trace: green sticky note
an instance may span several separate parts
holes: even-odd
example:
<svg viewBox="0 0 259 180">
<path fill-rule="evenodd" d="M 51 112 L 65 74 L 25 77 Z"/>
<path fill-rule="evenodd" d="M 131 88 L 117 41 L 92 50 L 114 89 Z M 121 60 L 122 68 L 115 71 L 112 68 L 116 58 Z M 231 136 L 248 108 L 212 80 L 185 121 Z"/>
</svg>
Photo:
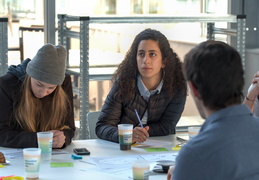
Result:
<svg viewBox="0 0 259 180">
<path fill-rule="evenodd" d="M 165 148 L 144 148 L 147 152 L 151 152 L 164 151 L 169 151 Z"/>
<path fill-rule="evenodd" d="M 73 163 L 71 162 L 51 162 L 50 165 L 50 167 L 73 167 Z"/>
</svg>

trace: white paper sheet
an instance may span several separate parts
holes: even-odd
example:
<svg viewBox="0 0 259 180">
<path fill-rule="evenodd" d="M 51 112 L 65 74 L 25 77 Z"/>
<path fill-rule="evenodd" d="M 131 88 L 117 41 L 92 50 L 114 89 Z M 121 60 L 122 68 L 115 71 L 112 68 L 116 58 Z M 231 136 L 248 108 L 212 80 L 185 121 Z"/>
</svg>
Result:
<svg viewBox="0 0 259 180">
<path fill-rule="evenodd" d="M 168 142 L 156 140 L 147 139 L 145 142 L 141 143 L 136 143 L 133 147 L 141 148 L 156 147 L 162 147 L 167 146 L 173 144 L 170 142 Z"/>
<path fill-rule="evenodd" d="M 142 159 L 150 161 L 150 164 L 157 162 L 155 161 L 166 160 L 170 160 L 174 161 L 178 154 L 178 152 L 171 152 L 169 153 L 159 153 L 149 154 L 129 155 L 125 156 L 105 157 L 92 157 L 91 159 L 93 163 L 94 163 L 104 172 L 127 179 L 132 179 L 132 162 L 135 160 Z M 154 166 L 155 165 L 151 166 L 154 167 Z"/>
</svg>

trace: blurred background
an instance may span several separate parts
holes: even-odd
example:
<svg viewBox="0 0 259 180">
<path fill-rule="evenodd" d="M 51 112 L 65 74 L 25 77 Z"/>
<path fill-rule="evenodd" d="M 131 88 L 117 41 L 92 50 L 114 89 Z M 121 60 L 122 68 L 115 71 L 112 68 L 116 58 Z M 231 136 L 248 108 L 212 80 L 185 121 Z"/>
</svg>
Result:
<svg viewBox="0 0 259 180">
<path fill-rule="evenodd" d="M 64 14 L 76 16 L 122 16 L 133 16 L 137 15 L 150 16 L 154 15 L 173 16 L 196 16 L 202 14 L 213 15 L 246 15 L 246 32 L 245 45 L 246 65 L 245 69 L 246 75 L 246 84 L 244 90 L 245 94 L 251 81 L 253 74 L 258 70 L 259 64 L 258 53 L 259 55 L 258 26 L 259 20 L 258 4 L 258 0 L 51 0 L 0 0 L 0 17 L 8 17 L 8 64 L 18 64 L 23 60 L 27 58 L 33 58 L 37 51 L 46 41 L 46 34 L 44 34 L 44 26 L 46 26 L 46 13 L 52 14 L 48 20 L 54 23 L 55 29 L 55 35 L 51 37 L 52 42 L 58 44 L 58 18 L 58 14 Z M 148 27 L 157 29 L 167 36 L 172 47 L 182 60 L 186 52 L 198 43 L 207 39 L 207 27 L 205 23 L 195 22 L 186 23 L 147 24 L 99 24 L 95 23 L 89 25 L 89 66 L 105 66 L 114 68 L 112 69 L 107 69 L 107 73 L 112 74 L 118 65 L 123 59 L 136 34 Z M 96 81 L 92 79 L 89 83 L 89 111 L 99 111 L 111 86 L 110 80 Z M 71 67 L 79 67 L 80 61 L 80 43 L 78 39 L 71 39 L 69 53 L 69 63 Z M 199 114 L 191 96 L 189 94 L 186 104 L 183 116 L 198 116 Z M 222 34 L 214 36 L 218 40 L 224 41 L 235 47 L 238 46 L 236 38 Z M 80 120 L 79 115 L 79 107 L 80 97 L 75 93 L 74 103 L 75 105 L 75 121 Z M 237 28 L 235 23 L 219 22 L 214 25 L 223 28 Z M 72 31 L 79 31 L 80 26 L 79 22 L 72 22 L 67 25 Z M 73 79 L 74 87 L 78 86 L 78 78 L 76 75 Z M 103 73 L 101 69 L 96 69 L 97 73 Z"/>
</svg>

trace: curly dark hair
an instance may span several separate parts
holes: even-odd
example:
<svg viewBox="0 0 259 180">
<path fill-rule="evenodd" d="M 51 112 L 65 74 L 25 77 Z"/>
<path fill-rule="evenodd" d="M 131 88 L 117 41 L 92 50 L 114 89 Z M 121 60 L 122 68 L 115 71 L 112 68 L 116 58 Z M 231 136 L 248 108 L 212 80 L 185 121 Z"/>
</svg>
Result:
<svg viewBox="0 0 259 180">
<path fill-rule="evenodd" d="M 118 68 L 113 75 L 112 82 L 118 81 L 119 90 L 116 95 L 123 95 L 123 97 L 128 99 L 135 93 L 135 89 L 137 78 L 139 72 L 137 66 L 137 59 L 136 61 L 138 47 L 139 43 L 143 40 L 152 40 L 158 43 L 158 45 L 162 54 L 162 60 L 165 64 L 164 72 L 164 82 L 163 89 L 167 90 L 170 97 L 174 97 L 174 92 L 177 90 L 181 91 L 187 94 L 187 89 L 186 82 L 183 75 L 182 70 L 182 63 L 177 55 L 170 46 L 170 45 L 166 37 L 159 31 L 150 28 L 144 30 L 137 35 L 134 40 L 130 48 L 126 54 L 124 60 L 119 64 Z"/>
</svg>

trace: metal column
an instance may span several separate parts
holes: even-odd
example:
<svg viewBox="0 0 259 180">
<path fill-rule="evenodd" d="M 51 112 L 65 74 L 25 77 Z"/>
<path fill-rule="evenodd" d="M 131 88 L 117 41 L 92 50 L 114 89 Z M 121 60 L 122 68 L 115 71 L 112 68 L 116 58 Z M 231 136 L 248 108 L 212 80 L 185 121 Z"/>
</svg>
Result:
<svg viewBox="0 0 259 180">
<path fill-rule="evenodd" d="M 89 111 L 89 102 L 88 104 L 89 98 L 89 22 L 90 18 L 88 17 L 81 17 L 80 20 L 80 71 L 80 98 L 80 129 L 79 138 L 82 139 L 89 139 L 89 132 L 87 122 L 86 115 Z"/>
<path fill-rule="evenodd" d="M 215 23 L 207 23 L 207 39 L 210 40 L 215 40 L 215 35 L 214 31 Z"/>
<path fill-rule="evenodd" d="M 65 46 L 68 52 L 70 50 L 67 47 L 67 39 L 65 35 L 65 32 L 67 28 L 66 23 L 66 16 L 62 14 L 59 14 L 58 17 L 58 44 L 61 45 Z M 67 56 L 66 65 L 67 68 L 69 65 L 68 58 L 68 54 Z"/>
<path fill-rule="evenodd" d="M 0 76 L 4 75 L 7 71 L 8 67 L 8 55 L 7 57 L 8 49 L 8 33 L 7 29 L 8 25 L 8 18 L 0 18 Z"/>
<path fill-rule="evenodd" d="M 56 44 L 55 39 L 55 34 L 56 30 L 55 25 L 55 7 L 56 1 L 54 0 L 44 0 L 44 43 L 49 43 Z"/>
<path fill-rule="evenodd" d="M 245 48 L 246 31 L 246 15 L 237 15 L 237 50 L 240 54 L 242 60 L 243 66 L 244 69 L 245 67 L 245 50 L 246 46 Z"/>
</svg>

